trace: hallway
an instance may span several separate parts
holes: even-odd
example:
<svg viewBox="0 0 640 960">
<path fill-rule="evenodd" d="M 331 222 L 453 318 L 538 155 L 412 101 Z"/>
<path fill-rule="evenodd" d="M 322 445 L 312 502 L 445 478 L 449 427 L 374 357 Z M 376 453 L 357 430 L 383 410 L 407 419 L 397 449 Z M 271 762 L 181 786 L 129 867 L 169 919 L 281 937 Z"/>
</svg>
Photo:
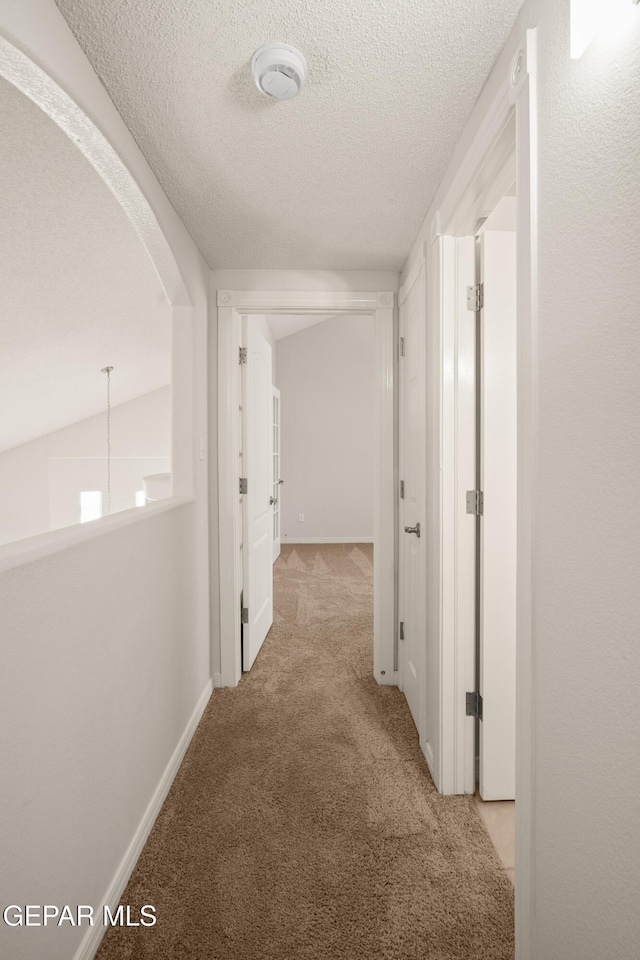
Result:
<svg viewBox="0 0 640 960">
<path fill-rule="evenodd" d="M 476 812 L 473 797 L 440 797 L 432 785 L 406 702 L 397 687 L 378 687 L 372 676 L 372 546 L 371 545 L 285 545 L 274 567 L 274 625 L 253 668 L 236 689 L 216 689 L 120 903 L 155 905 L 158 921 L 155 927 L 108 930 L 97 960 L 299 960 L 510 960 L 513 956 L 513 890 Z"/>
</svg>

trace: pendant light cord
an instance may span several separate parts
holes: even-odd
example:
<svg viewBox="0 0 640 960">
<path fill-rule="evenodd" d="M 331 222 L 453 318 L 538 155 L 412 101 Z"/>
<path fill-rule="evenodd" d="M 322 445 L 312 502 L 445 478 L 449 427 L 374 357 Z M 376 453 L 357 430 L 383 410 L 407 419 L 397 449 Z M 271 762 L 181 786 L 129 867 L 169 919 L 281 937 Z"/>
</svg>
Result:
<svg viewBox="0 0 640 960">
<path fill-rule="evenodd" d="M 102 369 L 102 372 L 106 374 L 107 378 L 107 514 L 110 514 L 111 502 L 111 410 L 110 387 L 110 377 L 113 367 L 109 366 Z"/>
</svg>

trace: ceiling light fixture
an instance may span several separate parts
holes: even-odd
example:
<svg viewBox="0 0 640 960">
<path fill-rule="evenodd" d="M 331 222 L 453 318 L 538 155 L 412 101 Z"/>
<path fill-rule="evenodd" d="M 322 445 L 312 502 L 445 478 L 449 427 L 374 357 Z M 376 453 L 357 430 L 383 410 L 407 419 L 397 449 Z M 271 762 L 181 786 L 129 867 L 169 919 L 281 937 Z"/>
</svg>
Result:
<svg viewBox="0 0 640 960">
<path fill-rule="evenodd" d="M 102 373 L 106 374 L 107 380 L 107 514 L 110 514 L 111 502 L 111 394 L 110 390 L 111 386 L 111 374 L 113 370 L 113 366 L 107 366 L 101 369 Z"/>
<path fill-rule="evenodd" d="M 294 98 L 302 89 L 305 81 L 307 68 L 306 60 L 303 54 L 294 47 L 284 43 L 275 42 L 262 45 L 254 54 L 251 62 L 252 70 L 258 89 L 265 94 L 277 100 L 288 100 Z"/>
</svg>

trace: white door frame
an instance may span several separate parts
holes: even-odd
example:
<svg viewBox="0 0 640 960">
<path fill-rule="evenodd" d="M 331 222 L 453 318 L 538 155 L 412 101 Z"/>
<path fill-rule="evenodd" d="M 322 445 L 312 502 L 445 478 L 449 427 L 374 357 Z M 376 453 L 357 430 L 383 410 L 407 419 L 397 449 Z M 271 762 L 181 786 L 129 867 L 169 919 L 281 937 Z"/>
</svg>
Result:
<svg viewBox="0 0 640 960">
<path fill-rule="evenodd" d="M 457 400 L 454 380 L 450 374 L 452 358 L 451 317 L 451 291 L 446 282 L 446 249 L 454 250 L 448 240 L 457 235 L 461 212 L 472 210 L 482 187 L 479 175 L 485 161 L 515 115 L 517 213 L 518 447 L 516 703 L 516 850 L 515 871 L 517 960 L 532 960 L 533 881 L 532 805 L 534 769 L 534 694 L 533 603 L 536 587 L 534 576 L 537 437 L 537 159 L 536 29 L 528 30 L 502 76 L 499 91 L 486 112 L 470 148 L 460 162 L 449 189 L 431 222 L 431 251 L 427 251 L 428 281 L 432 286 L 427 323 L 439 332 L 438 374 L 439 378 L 440 468 L 439 546 L 441 559 L 454 554 L 450 562 L 442 562 L 440 582 L 440 625 L 435 684 L 438 698 L 438 754 L 432 772 L 441 793 L 464 793 L 468 780 L 468 732 L 460 716 L 468 674 L 470 648 L 456 628 L 459 611 L 456 577 L 464 562 L 458 554 L 456 532 L 461 506 L 444 499 L 455 487 L 455 457 L 446 454 L 456 446 L 455 418 L 453 414 Z"/>
<path fill-rule="evenodd" d="M 280 477 L 281 471 L 281 401 L 280 392 L 277 387 L 272 386 L 272 408 L 275 412 L 276 406 L 278 411 L 277 422 L 277 453 L 278 475 L 277 480 L 273 471 L 276 454 L 275 441 L 276 437 L 274 431 L 274 454 L 272 467 L 274 494 L 277 502 L 274 506 L 273 515 L 277 514 L 277 528 L 278 538 L 272 537 L 272 562 L 275 562 L 281 551 L 281 499 L 282 481 Z M 272 416 L 272 429 L 276 428 L 275 417 Z M 275 544 L 277 543 L 278 554 L 275 557 Z M 274 533 L 276 528 L 275 521 L 272 526 Z"/>
<path fill-rule="evenodd" d="M 404 640 L 399 646 L 398 667 L 399 685 L 405 696 L 407 692 L 405 666 L 408 655 L 407 644 L 415 643 L 418 697 L 417 713 L 414 719 L 421 742 L 425 735 L 426 701 L 425 676 L 426 647 L 424 640 L 426 629 L 426 588 L 422 597 L 415 598 L 414 621 L 407 631 L 409 611 L 405 607 L 407 582 L 410 572 L 405 566 L 405 550 L 411 541 L 404 539 L 407 535 L 403 529 L 409 497 L 409 487 L 398 500 L 398 604 L 399 610 L 398 621 L 402 621 L 405 632 Z M 422 381 L 420 402 L 426 422 L 426 330 L 421 343 L 412 343 L 406 320 L 406 303 L 414 288 L 422 298 L 422 308 L 420 312 L 424 319 L 424 306 L 426 298 L 426 279 L 425 262 L 422 256 L 398 293 L 398 320 L 402 358 L 399 362 L 398 379 L 398 450 L 399 480 L 407 485 L 406 437 L 404 419 L 406 411 L 405 380 L 410 352 L 405 355 L 404 348 L 419 350 L 422 354 L 418 376 Z M 421 460 L 421 490 L 417 498 L 417 514 L 414 519 L 419 522 L 426 534 L 425 490 L 426 484 L 426 450 L 423 450 Z M 427 579 L 426 550 L 420 561 L 420 578 Z M 415 637 L 410 636 L 412 628 L 416 633 Z M 410 479 L 416 483 L 415 476 Z"/>
<path fill-rule="evenodd" d="M 221 673 L 216 685 L 235 686 L 241 678 L 240 631 L 242 576 L 238 517 L 239 503 L 238 491 L 240 439 L 238 435 L 239 351 L 241 344 L 241 318 L 243 314 L 362 314 L 372 316 L 374 325 L 375 396 L 374 467 L 374 675 L 379 684 L 397 685 L 397 627 L 395 613 L 396 581 L 395 571 L 396 473 L 394 450 L 394 389 L 395 377 L 394 314 L 394 292 L 342 292 L 244 291 L 218 290 L 217 295 L 218 331 L 218 450 Z"/>
<path fill-rule="evenodd" d="M 248 490 L 242 496 L 242 545 L 243 607 L 248 612 L 241 633 L 241 662 L 245 671 L 250 671 L 273 623 L 273 512 L 268 503 L 273 474 L 273 426 L 271 413 L 273 401 L 273 349 L 269 338 L 248 318 L 242 318 L 242 344 L 247 353 L 246 362 L 240 366 L 242 386 L 241 396 L 242 464 L 238 474 L 248 479 Z"/>
</svg>

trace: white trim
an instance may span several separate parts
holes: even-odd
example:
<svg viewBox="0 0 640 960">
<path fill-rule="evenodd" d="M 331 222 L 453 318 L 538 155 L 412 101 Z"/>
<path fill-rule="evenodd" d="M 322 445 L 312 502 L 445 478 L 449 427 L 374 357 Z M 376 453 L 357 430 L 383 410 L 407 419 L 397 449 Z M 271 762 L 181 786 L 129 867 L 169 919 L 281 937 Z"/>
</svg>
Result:
<svg viewBox="0 0 640 960">
<path fill-rule="evenodd" d="M 218 290 L 216 300 L 218 307 L 218 430 L 221 675 L 224 686 L 236 686 L 240 679 L 240 601 L 242 590 L 242 573 L 240 568 L 239 501 L 237 489 L 239 444 L 237 411 L 239 392 L 238 350 L 241 344 L 240 319 L 242 313 L 288 313 L 368 314 L 374 317 L 375 387 L 374 512 L 374 675 L 380 684 L 397 684 L 397 672 L 394 668 L 395 644 L 395 523 L 394 390 L 395 377 L 394 320 L 395 294 L 390 291 L 368 292 L 250 291 Z"/>
<path fill-rule="evenodd" d="M 278 477 L 273 473 L 274 490 L 273 494 L 276 500 L 272 520 L 273 534 L 276 530 L 275 521 L 277 514 L 277 537 L 273 536 L 272 541 L 272 563 L 280 555 L 282 543 L 281 484 L 275 480 L 281 481 L 281 397 L 280 390 L 272 384 L 272 408 L 273 436 L 274 440 L 272 470 L 275 466 L 276 456 L 278 465 Z M 277 449 L 276 446 L 276 425 L 277 427 Z M 276 410 L 277 412 L 277 424 L 276 421 Z"/>
<path fill-rule="evenodd" d="M 535 675 L 533 640 L 535 519 L 537 428 L 537 197 L 536 29 L 528 30 L 502 76 L 500 88 L 486 112 L 471 146 L 461 161 L 440 206 L 430 221 L 431 241 L 441 237 L 446 246 L 463 223 L 467 224 L 474 193 L 471 187 L 494 145 L 503 137 L 515 111 L 518 252 L 517 256 L 518 322 L 518 514 L 516 793 L 516 959 L 532 959 L 532 922 L 534 913 L 533 872 L 534 689 Z M 439 328 L 439 342 L 432 374 L 439 377 L 439 464 L 431 466 L 430 483 L 439 483 L 439 516 L 432 525 L 439 544 L 441 579 L 436 683 L 429 686 L 432 697 L 438 695 L 438 750 L 434 753 L 431 743 L 421 744 L 437 787 L 444 792 L 460 791 L 469 778 L 470 750 L 457 716 L 464 701 L 465 663 L 470 655 L 455 627 L 458 614 L 456 584 L 458 570 L 456 525 L 461 503 L 451 504 L 456 478 L 455 437 L 455 408 L 451 406 L 450 362 L 453 331 L 440 327 L 444 313 L 442 298 L 448 296 L 440 243 L 433 242 L 429 268 L 433 289 L 428 324 Z"/>
<path fill-rule="evenodd" d="M 424 245 L 421 245 L 419 255 L 416 259 L 405 281 L 400 288 L 398 295 L 398 302 L 401 306 L 409 294 L 413 286 L 420 275 L 421 270 L 425 267 L 424 249 Z"/>
<path fill-rule="evenodd" d="M 528 71 L 517 105 L 517 169 L 518 237 L 517 255 L 518 341 L 518 554 L 517 558 L 516 773 L 515 888 L 516 960 L 533 960 L 533 942 L 535 846 L 534 840 L 535 718 L 535 681 L 534 616 L 536 588 L 535 536 L 537 495 L 538 379 L 538 301 L 537 90 L 537 30 L 527 30 L 526 45 Z"/>
<path fill-rule="evenodd" d="M 398 606 L 397 621 L 406 621 L 408 616 L 414 615 L 413 626 L 418 637 L 426 637 L 427 607 L 426 582 L 428 578 L 426 542 L 422 541 L 414 559 L 415 569 L 409 572 L 406 566 L 409 543 L 400 533 L 406 520 L 406 501 L 400 499 L 399 482 L 397 492 L 398 520 L 397 566 Z M 422 410 L 425 448 L 414 467 L 413 482 L 417 484 L 416 513 L 414 520 L 419 519 L 425 532 L 428 528 L 426 507 L 427 491 L 426 427 L 427 419 L 427 329 L 419 333 L 414 329 L 413 334 L 419 338 L 413 346 L 418 365 L 417 379 L 420 389 L 416 402 Z M 419 303 L 418 312 L 426 321 L 426 263 L 422 244 L 414 269 L 410 272 L 401 290 L 402 302 L 399 309 L 398 324 L 403 344 L 412 335 L 407 326 L 407 311 L 405 303 L 415 287 Z M 406 361 L 399 359 L 397 400 L 398 418 L 397 434 L 398 480 L 409 481 L 404 468 L 408 466 L 407 451 L 408 436 L 405 429 L 406 397 Z M 412 699 L 415 707 L 417 699 L 417 716 L 413 714 L 420 742 L 425 742 L 427 727 L 427 704 L 425 679 L 427 654 L 426 644 L 419 642 L 414 654 L 418 688 Z M 414 610 L 405 610 L 404 603 L 408 599 L 405 587 L 409 574 L 425 584 L 424 596 L 413 598 Z M 406 696 L 409 684 L 406 672 L 407 652 L 403 645 L 398 644 L 398 671 L 400 688 Z"/>
<path fill-rule="evenodd" d="M 94 910 L 96 916 L 102 918 L 103 905 L 108 905 L 112 912 L 116 910 L 120 899 L 176 775 L 206 707 L 212 694 L 213 687 L 211 679 L 206 685 L 179 741 L 166 767 L 131 841 L 101 902 Z M 95 926 L 88 928 L 72 960 L 92 960 L 108 927 L 103 926 L 100 918 Z"/>
<path fill-rule="evenodd" d="M 219 534 L 218 538 L 220 593 L 220 657 L 222 684 L 226 686 L 237 686 L 241 676 L 241 652 L 239 639 L 241 627 L 242 565 L 240 554 L 241 532 L 241 513 L 238 498 L 238 452 L 241 442 L 237 409 L 240 402 L 240 369 L 237 356 L 241 345 L 241 329 L 240 314 L 232 307 L 218 306 L 218 490 Z"/>
<path fill-rule="evenodd" d="M 84 156 L 112 194 L 135 230 L 151 261 L 172 311 L 171 384 L 171 453 L 174 506 L 178 505 L 178 498 L 191 497 L 194 490 L 194 450 L 193 381 L 194 343 L 193 306 L 179 265 L 154 210 L 136 179 L 109 140 L 71 96 L 42 68 L 4 36 L 0 35 L 0 75 L 33 102 L 62 131 Z M 21 556 L 21 564 L 58 551 L 61 539 L 55 530 L 16 544 L 15 554 L 0 548 L 0 571 L 17 565 L 12 556 Z M 81 539 L 90 539 L 105 531 L 103 519 L 86 526 Z M 26 544 L 37 546 L 37 552 L 29 557 Z M 51 548 L 43 544 L 42 537 L 51 538 Z"/>
<path fill-rule="evenodd" d="M 282 542 L 282 545 L 291 544 L 356 544 L 360 543 L 367 544 L 374 543 L 374 537 L 341 537 L 319 538 L 293 538 L 285 537 Z"/>
<path fill-rule="evenodd" d="M 424 756 L 427 763 L 428 768 L 432 778 L 435 783 L 435 762 L 432 748 L 430 743 L 427 742 L 423 744 L 422 752 Z"/>
<path fill-rule="evenodd" d="M 392 308 L 394 304 L 394 293 L 389 291 L 373 293 L 369 292 L 278 291 L 262 291 L 252 290 L 240 291 L 218 290 L 216 300 L 218 307 L 233 307 L 240 313 L 296 313 L 303 312 L 309 314 L 335 312 L 336 315 L 342 313 L 373 313 L 380 308 Z"/>
<path fill-rule="evenodd" d="M 219 673 L 213 673 L 212 684 L 214 689 L 223 687 L 224 685 L 222 681 L 222 675 Z"/>
<path fill-rule="evenodd" d="M 163 500 L 147 504 L 143 507 L 135 507 L 83 524 L 79 523 L 0 546 L 0 575 L 12 569 L 57 553 L 88 541 L 131 525 L 149 520 L 161 514 L 195 501 L 194 495 L 171 496 Z"/>
<path fill-rule="evenodd" d="M 377 293 L 379 305 L 374 314 L 374 370 L 375 384 L 374 407 L 374 624 L 373 659 L 374 676 L 379 684 L 398 685 L 397 658 L 397 631 L 396 608 L 397 580 L 396 571 L 397 495 L 396 426 L 395 391 L 397 368 L 396 335 L 394 329 L 394 293 Z"/>
<path fill-rule="evenodd" d="M 475 389 L 475 322 L 466 304 L 466 287 L 475 283 L 475 242 L 474 238 L 445 235 L 436 240 L 440 293 L 439 317 L 442 371 L 441 400 L 441 446 L 442 484 L 440 495 L 442 526 L 441 559 L 442 569 L 441 618 L 441 684 L 439 694 L 440 727 L 437 753 L 434 757 L 440 793 L 447 794 L 474 793 L 474 720 L 466 716 L 466 691 L 474 689 L 475 677 L 475 523 L 466 514 L 466 490 L 475 489 L 476 480 L 475 436 L 476 430 Z"/>
<path fill-rule="evenodd" d="M 0 75 L 36 104 L 73 143 L 86 158 L 114 195 L 125 214 L 131 222 L 152 260 L 169 302 L 175 305 L 190 305 L 190 299 L 181 273 L 170 246 L 153 210 L 137 182 L 111 143 L 74 100 L 37 64 L 5 37 L 0 36 Z"/>
</svg>

